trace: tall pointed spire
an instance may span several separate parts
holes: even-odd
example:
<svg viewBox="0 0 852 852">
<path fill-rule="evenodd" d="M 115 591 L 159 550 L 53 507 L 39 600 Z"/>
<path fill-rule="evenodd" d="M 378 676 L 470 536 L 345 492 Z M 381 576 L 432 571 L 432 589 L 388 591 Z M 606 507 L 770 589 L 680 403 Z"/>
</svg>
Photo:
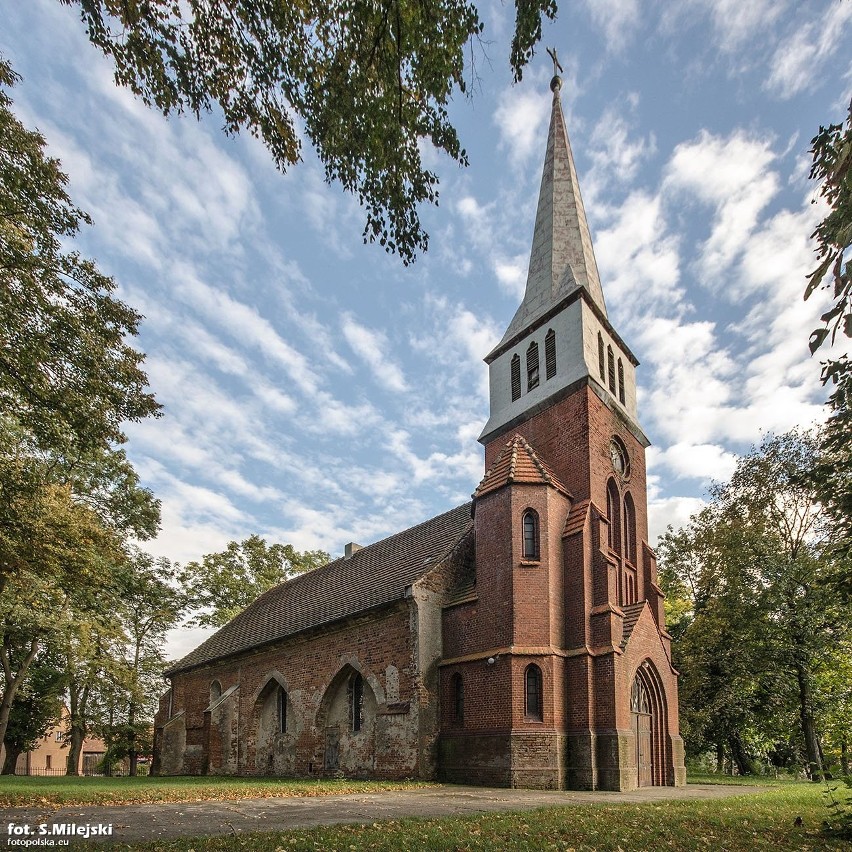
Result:
<svg viewBox="0 0 852 852">
<path fill-rule="evenodd" d="M 550 85 L 553 93 L 551 118 L 545 159 L 541 182 L 525 296 L 504 337 L 504 342 L 513 337 L 563 298 L 581 286 L 606 317 L 606 309 L 591 239 L 561 105 L 560 91 L 563 80 L 555 75 Z"/>
</svg>

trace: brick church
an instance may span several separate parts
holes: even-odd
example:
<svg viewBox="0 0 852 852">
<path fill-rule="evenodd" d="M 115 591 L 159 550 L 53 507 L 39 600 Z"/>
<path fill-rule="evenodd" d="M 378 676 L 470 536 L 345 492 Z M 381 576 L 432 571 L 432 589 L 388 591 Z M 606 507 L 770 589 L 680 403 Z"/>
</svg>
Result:
<svg viewBox="0 0 852 852">
<path fill-rule="evenodd" d="M 638 362 L 609 321 L 561 106 L 559 77 L 554 77 L 550 125 L 524 299 L 497 347 L 485 359 L 490 369 L 490 417 L 482 433 L 486 472 L 469 503 L 369 546 L 347 545 L 345 556 L 271 589 L 167 672 L 171 684 L 155 719 L 155 771 L 162 774 L 322 775 L 430 779 L 501 786 L 617 790 L 685 783 L 682 740 L 679 735 L 677 689 L 654 554 L 648 544 L 645 450 L 649 443 L 638 423 L 635 372 Z"/>
</svg>

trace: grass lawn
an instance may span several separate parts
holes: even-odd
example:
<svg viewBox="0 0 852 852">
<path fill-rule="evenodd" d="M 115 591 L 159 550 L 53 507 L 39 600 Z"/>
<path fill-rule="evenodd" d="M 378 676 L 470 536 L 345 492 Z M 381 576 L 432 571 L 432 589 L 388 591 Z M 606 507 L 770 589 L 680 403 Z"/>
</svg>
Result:
<svg viewBox="0 0 852 852">
<path fill-rule="evenodd" d="M 199 801 L 206 800 L 234 800 L 251 798 L 324 796 L 348 793 L 367 793 L 429 785 L 424 783 L 338 780 L 290 780 L 255 778 L 197 777 L 140 777 L 136 778 L 0 776 L 0 808 L 40 805 L 66 806 L 73 805 L 111 805 Z"/>
<path fill-rule="evenodd" d="M 637 852 L 641 850 L 707 850 L 733 852 L 849 849 L 848 842 L 826 838 L 819 830 L 827 814 L 818 785 L 787 783 L 760 793 L 721 800 L 667 801 L 644 804 L 577 805 L 526 812 L 493 814 L 434 820 L 396 820 L 364 826 L 345 826 L 133 845 L 135 850 L 183 850 L 256 850 L 260 852 L 348 852 L 352 850 L 387 852 L 431 850 L 520 850 L 535 852 L 540 850 Z M 802 827 L 795 826 L 796 817 L 802 817 Z"/>
</svg>

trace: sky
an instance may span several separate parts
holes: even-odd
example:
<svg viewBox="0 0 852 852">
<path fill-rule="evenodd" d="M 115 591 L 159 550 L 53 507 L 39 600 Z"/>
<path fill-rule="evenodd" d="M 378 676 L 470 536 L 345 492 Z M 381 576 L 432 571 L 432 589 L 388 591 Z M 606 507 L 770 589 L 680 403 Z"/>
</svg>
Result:
<svg viewBox="0 0 852 852">
<path fill-rule="evenodd" d="M 137 342 L 164 416 L 127 427 L 129 458 L 162 504 L 162 533 L 145 547 L 182 564 L 251 535 L 340 555 L 346 542 L 370 543 L 467 501 L 485 471 L 478 435 L 488 416 L 486 353 L 499 341 L 523 295 L 549 116 L 551 63 L 542 49 L 517 85 L 512 85 L 508 62 L 514 6 L 489 0 L 479 5 L 486 33 L 470 51 L 469 94 L 456 93 L 449 110 L 471 162 L 467 169 L 424 147 L 426 162 L 441 177 L 439 206 L 420 209 L 431 247 L 411 268 L 361 240 L 364 212 L 338 185 L 326 185 L 314 154 L 281 176 L 263 145 L 247 136 L 225 137 L 219 115 L 163 117 L 114 84 L 110 62 L 89 44 L 75 10 L 55 0 L 0 0 L 0 50 L 24 79 L 13 91 L 17 116 L 29 127 L 38 127 L 67 172 L 71 197 L 94 218 L 76 246 L 117 280 L 119 296 L 145 316 Z M 639 420 L 653 445 L 648 449 L 650 543 L 669 525 L 681 526 L 761 435 L 823 421 L 826 393 L 806 343 L 826 302 L 801 300 L 806 274 L 815 265 L 809 236 L 824 212 L 809 176 L 809 143 L 821 124 L 843 121 L 852 91 L 852 0 L 575 0 L 545 30 L 542 45 L 556 47 L 564 69 L 563 104 L 610 319 L 637 358 Z M 203 631 L 172 633 L 168 651 L 178 657 L 199 643 Z"/>
</svg>

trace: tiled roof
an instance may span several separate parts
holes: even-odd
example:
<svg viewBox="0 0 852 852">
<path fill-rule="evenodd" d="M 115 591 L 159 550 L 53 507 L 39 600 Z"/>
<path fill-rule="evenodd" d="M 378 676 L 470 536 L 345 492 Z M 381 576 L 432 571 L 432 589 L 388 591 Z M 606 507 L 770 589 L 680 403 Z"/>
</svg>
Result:
<svg viewBox="0 0 852 852">
<path fill-rule="evenodd" d="M 472 526 L 471 507 L 468 503 L 411 528 L 356 551 L 349 559 L 339 558 L 322 567 L 296 577 L 266 592 L 246 609 L 171 668 L 168 675 L 242 652 L 404 597 L 406 588 L 445 558 Z"/>
<path fill-rule="evenodd" d="M 623 626 L 623 635 L 621 644 L 621 648 L 624 649 L 628 642 L 635 626 L 638 621 L 642 611 L 646 605 L 645 601 L 632 604 L 622 607 L 624 615 Z"/>
<path fill-rule="evenodd" d="M 505 446 L 478 486 L 473 496 L 477 498 L 511 483 L 544 483 L 552 485 L 570 497 L 569 492 L 545 463 L 541 461 L 527 441 L 520 434 L 515 434 Z"/>
<path fill-rule="evenodd" d="M 563 537 L 567 537 L 582 531 L 588 519 L 589 512 L 592 504 L 588 498 L 573 505 L 568 515 L 563 533 Z"/>
</svg>

